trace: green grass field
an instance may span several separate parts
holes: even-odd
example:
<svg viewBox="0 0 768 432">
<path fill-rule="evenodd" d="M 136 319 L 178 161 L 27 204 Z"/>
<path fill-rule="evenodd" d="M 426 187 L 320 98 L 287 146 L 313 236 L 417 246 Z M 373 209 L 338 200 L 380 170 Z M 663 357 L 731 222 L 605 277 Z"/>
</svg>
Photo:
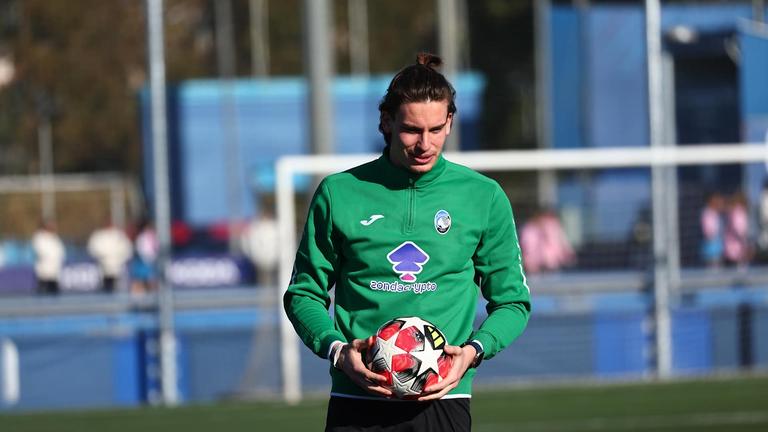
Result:
<svg viewBox="0 0 768 432">
<path fill-rule="evenodd" d="M 556 432 L 603 431 L 716 432 L 768 431 L 768 377 L 761 377 L 649 384 L 576 386 L 498 391 L 476 391 L 472 403 L 474 431 Z M 189 406 L 173 409 L 149 408 L 117 410 L 0 415 L 0 432 L 143 432 L 160 431 L 175 432 L 302 431 L 323 430 L 326 399 L 307 401 L 297 406 L 289 406 L 279 403 L 233 403 L 199 406 Z"/>
</svg>

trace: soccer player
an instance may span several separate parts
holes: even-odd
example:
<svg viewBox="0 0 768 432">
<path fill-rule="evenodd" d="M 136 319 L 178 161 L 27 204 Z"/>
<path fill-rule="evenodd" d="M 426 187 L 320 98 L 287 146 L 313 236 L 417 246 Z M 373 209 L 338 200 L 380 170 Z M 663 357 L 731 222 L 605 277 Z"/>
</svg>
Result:
<svg viewBox="0 0 768 432">
<path fill-rule="evenodd" d="M 456 113 L 454 88 L 436 68 L 442 64 L 438 56 L 421 53 L 416 63 L 406 67 L 394 76 L 380 104 L 380 125 L 386 145 L 379 159 L 325 178 L 315 192 L 295 261 L 294 273 L 284 298 L 284 307 L 302 341 L 316 354 L 330 360 L 332 385 L 325 430 L 404 430 L 471 430 L 470 405 L 471 383 L 478 365 L 510 344 L 525 329 L 530 311 L 530 296 L 523 270 L 511 205 L 498 183 L 468 168 L 447 161 L 441 153 Z M 443 380 L 424 389 L 425 393 L 415 401 L 394 400 L 390 391 L 382 385 L 386 378 L 368 369 L 364 352 L 372 346 L 377 328 L 392 318 L 415 315 L 436 325 L 448 338 L 444 351 L 453 358 L 451 370 Z M 487 301 L 488 316 L 477 329 L 473 328 L 479 291 Z M 333 320 L 329 316 L 331 288 L 336 289 Z"/>
</svg>

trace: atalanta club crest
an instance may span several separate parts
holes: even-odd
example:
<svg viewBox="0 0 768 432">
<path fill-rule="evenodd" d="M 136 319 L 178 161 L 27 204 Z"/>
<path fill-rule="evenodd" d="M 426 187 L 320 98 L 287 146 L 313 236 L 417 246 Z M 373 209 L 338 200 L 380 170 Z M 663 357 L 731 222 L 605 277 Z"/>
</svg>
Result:
<svg viewBox="0 0 768 432">
<path fill-rule="evenodd" d="M 451 226 L 451 217 L 449 213 L 445 210 L 439 210 L 436 214 L 434 218 L 434 225 L 437 232 L 442 235 L 447 233 Z"/>
</svg>

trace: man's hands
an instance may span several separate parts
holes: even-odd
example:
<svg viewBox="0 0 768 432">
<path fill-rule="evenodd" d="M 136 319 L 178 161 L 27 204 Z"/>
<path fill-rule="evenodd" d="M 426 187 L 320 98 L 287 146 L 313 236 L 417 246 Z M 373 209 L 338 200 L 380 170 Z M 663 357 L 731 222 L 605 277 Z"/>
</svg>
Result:
<svg viewBox="0 0 768 432">
<path fill-rule="evenodd" d="M 449 345 L 447 343 L 443 348 L 445 353 L 451 356 L 452 360 L 452 366 L 447 376 L 443 378 L 440 382 L 425 388 L 424 396 L 419 397 L 417 401 L 427 401 L 439 399 L 456 387 L 463 376 L 474 360 L 476 352 L 475 348 L 470 345 L 462 347 Z"/>
<path fill-rule="evenodd" d="M 375 344 L 375 335 L 365 339 L 355 339 L 351 342 L 343 345 L 340 349 L 338 362 L 336 366 L 346 374 L 356 384 L 370 393 L 379 396 L 388 397 L 392 397 L 392 392 L 380 385 L 387 379 L 384 376 L 374 373 L 367 368 L 362 357 L 362 351 L 370 349 Z"/>
<path fill-rule="evenodd" d="M 387 379 L 383 376 L 375 373 L 368 369 L 364 362 L 362 352 L 371 348 L 375 342 L 375 335 L 365 339 L 356 339 L 340 348 L 338 361 L 336 366 L 346 374 L 356 384 L 370 393 L 378 396 L 389 397 L 393 396 L 392 392 L 381 385 Z M 426 388 L 423 396 L 419 397 L 417 401 L 427 401 L 439 399 L 456 387 L 463 376 L 474 360 L 476 352 L 475 348 L 470 345 L 460 347 L 446 344 L 443 349 L 445 353 L 452 357 L 452 365 L 448 375 L 439 382 Z"/>
</svg>

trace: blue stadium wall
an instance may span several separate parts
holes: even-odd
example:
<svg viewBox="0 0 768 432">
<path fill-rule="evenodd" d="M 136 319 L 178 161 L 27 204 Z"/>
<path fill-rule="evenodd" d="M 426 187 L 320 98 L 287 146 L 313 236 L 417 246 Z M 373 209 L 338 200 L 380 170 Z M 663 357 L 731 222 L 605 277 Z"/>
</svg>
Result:
<svg viewBox="0 0 768 432">
<path fill-rule="evenodd" d="M 156 314 L 134 311 L 119 314 L 0 319 L 0 339 L 10 339 L 18 348 L 20 364 L 20 399 L 14 405 L 0 401 L 0 411 L 18 411 L 141 406 L 159 397 L 159 360 L 153 347 L 157 333 Z M 536 311 L 523 335 L 509 348 L 484 363 L 476 378 L 477 385 L 492 385 L 550 378 L 596 379 L 637 378 L 652 374 L 652 341 L 647 326 L 652 303 L 650 296 L 642 293 L 618 293 L 587 296 L 575 305 L 560 297 L 536 296 L 533 303 Z M 249 395 L 280 397 L 280 364 L 277 346 L 278 318 L 275 309 L 239 308 L 176 312 L 175 326 L 179 343 L 178 360 L 180 393 L 183 403 L 201 403 L 238 398 Z M 673 338 L 673 373 L 677 376 L 694 375 L 747 368 L 768 368 L 768 292 L 765 287 L 745 289 L 724 288 L 698 292 L 688 298 L 685 306 L 672 310 Z M 326 395 L 329 389 L 328 363 L 301 347 L 302 388 L 309 393 Z M 741 354 L 747 346 L 751 362 L 745 365 Z M 478 320 L 485 319 L 483 304 L 478 306 Z M 749 306 L 746 324 L 740 311 Z"/>
<path fill-rule="evenodd" d="M 551 6 L 549 17 L 549 95 L 551 146 L 555 148 L 610 147 L 636 147 L 649 145 L 646 67 L 645 19 L 643 6 L 627 5 L 600 5 L 581 10 L 570 6 Z M 685 25 L 699 32 L 732 31 L 737 34 L 742 57 L 739 72 L 739 88 L 742 141 L 763 142 L 768 127 L 768 34 L 751 34 L 745 22 L 753 16 L 750 2 L 725 2 L 711 5 L 667 5 L 662 7 L 662 33 L 675 26 Z M 650 197 L 650 173 L 645 169 L 595 171 L 586 187 L 576 176 L 561 175 L 558 192 L 558 203 L 566 207 L 570 206 L 590 214 L 589 225 L 583 227 L 587 235 L 599 236 L 601 240 L 624 240 L 631 224 L 641 209 L 648 204 Z M 755 199 L 765 175 L 765 168 L 757 164 L 746 168 L 745 190 Z M 617 202 L 627 203 L 620 208 L 610 208 Z"/>
<path fill-rule="evenodd" d="M 231 174 L 241 187 L 240 207 L 243 217 L 252 216 L 257 210 L 254 200 L 254 192 L 269 192 L 274 190 L 274 161 L 281 156 L 310 153 L 306 81 L 301 78 L 271 78 L 262 80 L 242 79 L 228 83 L 217 80 L 192 80 L 168 87 L 169 149 L 173 217 L 195 226 L 203 226 L 228 220 L 236 212 L 230 208 L 227 192 Z M 333 144 L 337 153 L 380 152 L 384 145 L 378 129 L 378 105 L 392 76 L 379 76 L 368 79 L 337 77 L 333 83 L 332 90 L 335 140 Z M 478 127 L 484 83 L 482 76 L 472 73 L 458 75 L 455 81 L 462 150 L 478 149 Z M 148 202 L 152 202 L 152 186 L 153 170 L 149 96 L 146 89 L 141 95 L 144 159 L 144 177 Z M 229 167 L 228 143 L 234 143 L 238 157 L 238 165 Z"/>
</svg>

